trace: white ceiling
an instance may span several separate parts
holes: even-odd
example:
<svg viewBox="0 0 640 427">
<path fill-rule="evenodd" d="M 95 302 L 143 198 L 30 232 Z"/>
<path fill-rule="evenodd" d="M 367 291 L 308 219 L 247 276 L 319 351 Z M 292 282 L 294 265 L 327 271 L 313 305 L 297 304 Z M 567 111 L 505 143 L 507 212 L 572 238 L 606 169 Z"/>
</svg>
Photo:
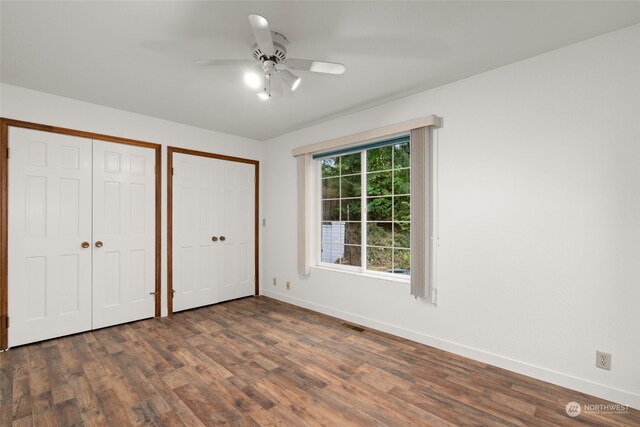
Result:
<svg viewBox="0 0 640 427">
<path fill-rule="evenodd" d="M 151 2 L 57 2 L 1 2 L 1 78 L 2 82 L 196 126 L 262 140 L 323 120 L 437 86 L 640 22 L 640 2 L 399 2 L 268 2 L 199 2 L 177 1 Z M 192 59 L 249 58 L 252 39 L 247 14 L 260 13 L 268 19 L 272 30 L 285 34 L 290 41 L 288 56 L 345 63 L 348 72 L 339 77 L 300 72 L 303 82 L 293 96 L 262 102 L 243 84 L 241 69 L 193 66 Z"/>
</svg>

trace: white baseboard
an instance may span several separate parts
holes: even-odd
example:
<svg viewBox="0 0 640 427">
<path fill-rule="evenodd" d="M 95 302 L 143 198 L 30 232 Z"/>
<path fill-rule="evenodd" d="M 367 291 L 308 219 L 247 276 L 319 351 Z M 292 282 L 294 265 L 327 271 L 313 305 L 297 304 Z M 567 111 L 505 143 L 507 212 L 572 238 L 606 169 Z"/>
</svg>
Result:
<svg viewBox="0 0 640 427">
<path fill-rule="evenodd" d="M 325 314 L 375 329 L 459 355 L 547 382 L 628 406 L 640 410 L 640 395 L 551 370 L 471 347 L 445 340 L 422 333 L 329 307 L 308 301 L 274 292 L 263 290 L 262 295 Z"/>
</svg>

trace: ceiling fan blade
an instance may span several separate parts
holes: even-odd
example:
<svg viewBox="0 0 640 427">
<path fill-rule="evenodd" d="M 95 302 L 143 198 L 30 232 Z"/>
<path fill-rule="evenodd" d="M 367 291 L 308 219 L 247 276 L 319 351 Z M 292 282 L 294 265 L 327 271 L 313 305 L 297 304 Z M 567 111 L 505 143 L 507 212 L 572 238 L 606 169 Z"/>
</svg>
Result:
<svg viewBox="0 0 640 427">
<path fill-rule="evenodd" d="M 270 30 L 267 19 L 257 14 L 249 15 L 249 19 L 252 30 L 258 46 L 262 52 L 268 55 L 272 55 L 275 51 L 272 38 Z"/>
<path fill-rule="evenodd" d="M 286 66 L 291 69 L 298 70 L 339 75 L 343 74 L 346 69 L 344 65 L 339 63 L 335 63 L 302 59 L 290 58 L 285 61 Z"/>
<path fill-rule="evenodd" d="M 203 65 L 224 66 L 241 66 L 252 65 L 256 63 L 252 60 L 248 59 L 229 59 L 227 60 L 194 60 L 192 64 L 199 65 Z"/>
</svg>

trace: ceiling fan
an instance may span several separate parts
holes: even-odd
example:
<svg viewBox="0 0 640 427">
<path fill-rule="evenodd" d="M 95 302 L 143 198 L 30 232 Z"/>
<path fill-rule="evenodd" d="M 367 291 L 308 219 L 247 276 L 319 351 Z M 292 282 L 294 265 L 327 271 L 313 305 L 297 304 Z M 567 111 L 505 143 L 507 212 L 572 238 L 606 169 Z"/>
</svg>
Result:
<svg viewBox="0 0 640 427">
<path fill-rule="evenodd" d="M 288 39 L 282 34 L 270 30 L 267 19 L 257 14 L 250 14 L 249 20 L 256 42 L 253 46 L 252 51 L 253 59 L 201 60 L 194 61 L 195 64 L 210 65 L 250 65 L 259 66 L 263 76 L 250 72 L 245 74 L 244 79 L 248 86 L 256 89 L 262 86 L 262 88 L 257 94 L 260 99 L 267 100 L 274 96 L 282 96 L 282 84 L 287 90 L 295 91 L 302 80 L 289 70 L 296 70 L 338 75 L 345 73 L 345 68 L 344 64 L 293 58 L 287 58 L 287 51 Z"/>
</svg>

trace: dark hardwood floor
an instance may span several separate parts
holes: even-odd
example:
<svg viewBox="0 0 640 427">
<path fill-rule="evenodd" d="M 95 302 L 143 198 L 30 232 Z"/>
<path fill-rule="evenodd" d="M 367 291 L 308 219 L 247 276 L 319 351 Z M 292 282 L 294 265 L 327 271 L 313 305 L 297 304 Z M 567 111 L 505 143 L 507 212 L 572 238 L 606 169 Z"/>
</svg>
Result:
<svg viewBox="0 0 640 427">
<path fill-rule="evenodd" d="M 180 313 L 172 317 L 142 321 L 20 347 L 0 354 L 0 426 L 24 426 L 137 425 L 194 426 L 222 424 L 243 426 L 266 425 L 302 426 L 307 425 L 358 426 L 477 425 L 640 425 L 640 411 L 629 409 L 629 413 L 620 415 L 583 413 L 572 419 L 565 414 L 566 403 L 573 401 L 583 404 L 607 403 L 602 400 L 373 330 L 361 332 L 345 327 L 340 320 L 263 297 L 255 297 Z"/>
</svg>

